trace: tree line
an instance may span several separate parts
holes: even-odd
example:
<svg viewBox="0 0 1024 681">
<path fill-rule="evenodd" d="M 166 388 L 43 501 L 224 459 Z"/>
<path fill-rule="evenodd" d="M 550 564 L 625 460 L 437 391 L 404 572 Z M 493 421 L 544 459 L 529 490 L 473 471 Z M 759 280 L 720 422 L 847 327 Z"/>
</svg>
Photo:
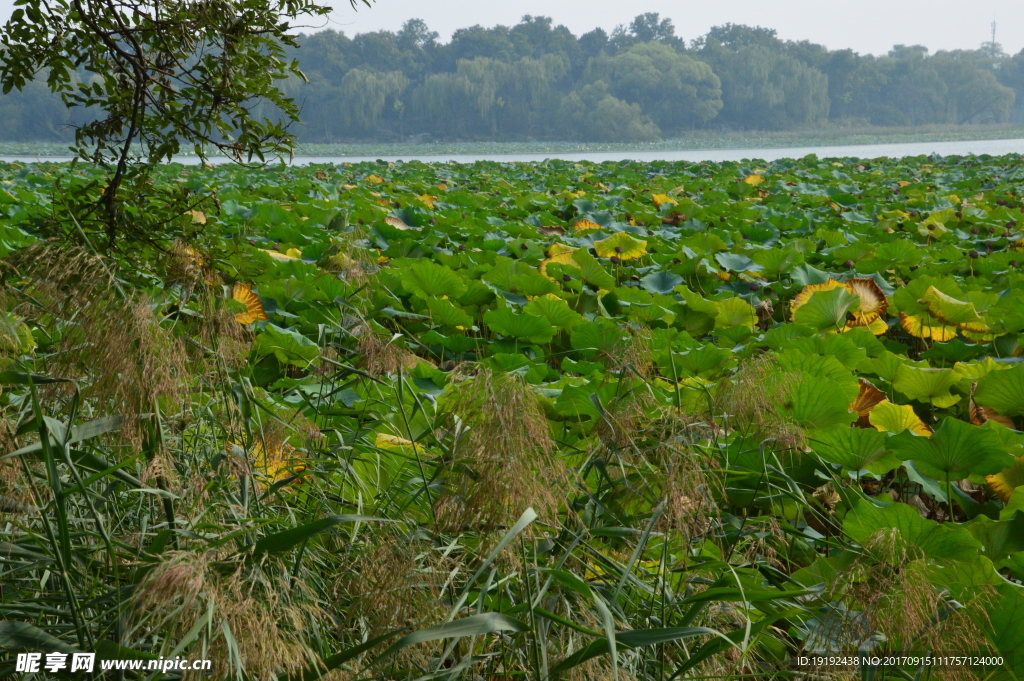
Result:
<svg viewBox="0 0 1024 681">
<path fill-rule="evenodd" d="M 303 142 L 431 140 L 565 140 L 641 142 L 673 137 L 695 129 L 768 130 L 819 128 L 828 124 L 848 127 L 988 123 L 1024 120 L 1024 51 L 1010 57 L 994 42 L 973 50 L 929 52 L 926 47 L 898 45 L 883 56 L 862 55 L 850 50 L 832 50 L 808 41 L 784 41 L 771 29 L 730 24 L 717 27 L 689 42 L 678 36 L 671 20 L 649 12 L 609 33 L 599 28 L 578 36 L 546 17 L 525 16 L 518 25 L 459 29 L 446 44 L 421 19 L 408 20 L 398 32 L 380 31 L 347 36 L 332 29 L 300 37 L 289 55 L 299 59 L 307 81 L 293 76 L 282 87 L 301 107 L 302 123 L 293 130 Z M 68 123 L 77 123 L 41 80 L 0 98 L 0 138 L 8 140 L 60 140 L 69 138 Z"/>
</svg>

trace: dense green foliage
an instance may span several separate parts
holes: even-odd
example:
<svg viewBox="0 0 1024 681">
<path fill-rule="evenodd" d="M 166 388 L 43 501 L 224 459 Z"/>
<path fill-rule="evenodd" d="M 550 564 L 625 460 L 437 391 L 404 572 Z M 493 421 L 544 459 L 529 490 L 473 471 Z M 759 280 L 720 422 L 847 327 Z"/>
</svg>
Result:
<svg viewBox="0 0 1024 681">
<path fill-rule="evenodd" d="M 2 166 L 0 235 L 4 258 L 0 560 L 0 649 L 96 649 L 104 656 L 212 657 L 220 678 L 315 678 L 314 667 L 337 669 L 338 678 L 646 679 L 792 676 L 800 653 L 854 651 L 989 655 L 1003 660 L 985 669 L 913 663 L 861 670 L 861 678 L 1019 678 L 1024 671 L 1024 364 L 1022 158 L 807 159 L 715 164 L 400 164 L 159 170 L 154 182 L 212 195 L 173 225 L 175 238 L 109 254 L 48 240 L 53 187 L 89 183 L 91 170 L 49 164 Z"/>
<path fill-rule="evenodd" d="M 674 137 L 688 130 L 713 128 L 777 130 L 837 126 L 902 126 L 1019 121 L 1024 87 L 1024 52 L 1009 57 L 997 45 L 986 44 L 976 51 L 947 51 L 930 54 L 921 46 L 897 46 L 884 56 L 859 55 L 850 50 L 831 50 L 811 42 L 780 41 L 772 30 L 736 25 L 719 26 L 688 43 L 678 36 L 670 20 L 646 13 L 609 34 L 600 29 L 578 36 L 547 18 L 526 16 L 518 25 L 459 29 L 446 44 L 421 20 L 409 20 L 398 33 L 383 31 L 349 36 L 330 30 L 299 37 L 297 56 L 310 83 L 292 78 L 285 87 L 302 107 L 303 124 L 294 128 L 304 142 L 421 139 L 546 139 L 632 142 Z M 5 116 L 0 126 L 0 140 L 60 139 L 69 116 L 37 87 L 0 100 Z"/>
</svg>

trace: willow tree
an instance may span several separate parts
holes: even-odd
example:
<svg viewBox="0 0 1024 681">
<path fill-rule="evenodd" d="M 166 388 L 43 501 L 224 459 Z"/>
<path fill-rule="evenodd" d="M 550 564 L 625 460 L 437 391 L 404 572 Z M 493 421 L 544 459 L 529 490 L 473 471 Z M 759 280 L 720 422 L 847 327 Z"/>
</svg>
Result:
<svg viewBox="0 0 1024 681">
<path fill-rule="evenodd" d="M 287 126 L 298 119 L 298 106 L 278 88 L 278 83 L 290 75 L 302 76 L 297 61 L 286 59 L 285 48 L 296 46 L 291 30 L 298 21 L 326 15 L 331 9 L 315 0 L 16 0 L 14 12 L 0 33 L 0 83 L 5 93 L 23 88 L 44 73 L 49 89 L 60 94 L 67 108 L 88 108 L 92 119 L 75 127 L 74 153 L 107 169 L 106 186 L 96 206 L 112 243 L 119 227 L 130 223 L 122 218 L 119 190 L 129 178 L 144 176 L 153 165 L 171 158 L 185 146 L 203 158 L 213 148 L 237 161 L 263 160 L 266 155 L 291 154 L 295 141 Z M 253 114 L 255 102 L 266 101 L 279 115 L 260 118 Z"/>
<path fill-rule="evenodd" d="M 354 68 L 346 73 L 341 82 L 339 90 L 342 118 L 349 130 L 358 134 L 371 134 L 379 125 L 388 100 L 394 102 L 408 86 L 410 80 L 399 71 L 380 73 L 358 68 Z"/>
</svg>

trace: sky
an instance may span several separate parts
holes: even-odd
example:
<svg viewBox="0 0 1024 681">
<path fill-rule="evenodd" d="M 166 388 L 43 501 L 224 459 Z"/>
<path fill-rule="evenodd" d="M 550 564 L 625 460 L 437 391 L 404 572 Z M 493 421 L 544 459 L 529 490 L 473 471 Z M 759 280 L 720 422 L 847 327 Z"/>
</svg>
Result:
<svg viewBox="0 0 1024 681">
<path fill-rule="evenodd" d="M 447 42 L 455 29 L 473 25 L 492 26 L 496 24 L 515 25 L 524 14 L 548 16 L 579 35 L 600 26 L 609 32 L 618 24 L 628 24 L 635 15 L 652 11 L 672 19 L 678 35 L 689 41 L 705 33 L 710 27 L 732 22 L 775 28 L 782 39 L 815 41 L 833 49 L 851 48 L 860 53 L 884 54 L 895 44 L 921 44 L 932 50 L 973 49 L 990 39 L 992 20 L 998 22 L 996 39 L 1010 55 L 1024 49 L 1024 0 L 631 0 L 406 0 L 376 0 L 372 8 L 351 9 L 348 0 L 321 0 L 336 8 L 329 20 L 311 28 L 333 28 L 349 35 L 383 29 L 396 30 L 409 18 L 421 18 Z M 0 0 L 0 19 L 6 20 L 11 11 L 13 0 Z"/>
</svg>

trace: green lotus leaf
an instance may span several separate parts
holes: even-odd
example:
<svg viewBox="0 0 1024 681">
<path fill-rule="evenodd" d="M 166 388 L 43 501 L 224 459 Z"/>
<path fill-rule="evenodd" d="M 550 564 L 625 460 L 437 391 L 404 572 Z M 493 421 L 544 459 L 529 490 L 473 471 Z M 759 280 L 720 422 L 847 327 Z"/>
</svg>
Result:
<svg viewBox="0 0 1024 681">
<path fill-rule="evenodd" d="M 719 308 L 712 302 L 705 299 L 698 294 L 691 291 L 684 285 L 676 286 L 676 290 L 685 303 L 678 317 L 681 328 L 695 337 L 709 333 L 714 327 Z"/>
<path fill-rule="evenodd" d="M 1012 291 L 1007 295 L 999 298 L 988 310 L 985 317 L 987 324 L 994 330 L 1005 333 L 1016 333 L 1024 330 L 1024 291 L 1017 289 Z"/>
<path fill-rule="evenodd" d="M 960 479 L 972 474 L 985 475 L 993 474 L 1012 465 L 1014 458 L 1007 451 L 999 436 L 990 429 L 980 427 L 952 418 L 945 418 L 931 436 L 925 437 L 906 431 L 891 438 L 890 445 L 894 452 L 905 460 L 913 460 L 921 473 L 937 480 Z"/>
<path fill-rule="evenodd" d="M 929 403 L 941 408 L 949 407 L 961 401 L 961 396 L 951 394 L 950 389 L 960 380 L 960 376 L 950 369 L 919 368 L 902 364 L 898 367 L 893 384 L 894 388 L 910 398 L 925 403 Z"/>
<path fill-rule="evenodd" d="M 676 286 L 680 285 L 683 281 L 683 277 L 665 270 L 659 270 L 643 276 L 639 282 L 641 287 L 648 292 L 666 295 L 671 294 Z"/>
<path fill-rule="evenodd" d="M 698 348 L 679 353 L 673 353 L 671 361 L 675 363 L 676 371 L 680 377 L 698 376 L 703 377 L 709 377 L 721 369 L 725 363 L 733 358 L 732 352 L 710 345 L 704 345 Z"/>
<path fill-rule="evenodd" d="M 541 296 L 551 293 L 555 293 L 560 290 L 557 283 L 540 274 L 539 272 L 531 270 L 528 273 L 515 275 L 511 278 L 512 290 L 529 297 Z"/>
<path fill-rule="evenodd" d="M 545 318 L 523 313 L 515 313 L 511 308 L 505 307 L 488 311 L 484 315 L 484 321 L 491 330 L 508 338 L 519 339 L 525 339 L 531 343 L 542 344 L 550 342 L 557 331 Z"/>
<path fill-rule="evenodd" d="M 998 412 L 1003 415 L 1012 417 L 1024 414 L 1024 364 L 1017 364 L 1008 370 L 991 372 L 981 377 L 978 383 L 974 396 L 975 401 L 980 405 L 994 408 Z"/>
<path fill-rule="evenodd" d="M 587 386 L 568 386 L 562 390 L 555 402 L 555 406 L 559 413 L 572 417 L 588 417 L 595 420 L 600 419 L 601 413 L 597 406 L 590 398 L 592 392 Z"/>
<path fill-rule="evenodd" d="M 812 355 L 793 350 L 780 353 L 775 358 L 782 370 L 793 372 L 801 372 L 811 376 L 816 376 L 834 383 L 843 389 L 849 402 L 854 402 L 859 392 L 859 386 L 857 378 L 833 356 Z"/>
<path fill-rule="evenodd" d="M 970 522 L 963 524 L 984 547 L 984 555 L 991 560 L 998 566 L 1005 559 L 1016 553 L 1024 551 L 1024 511 L 1015 511 L 1010 518 L 1003 520 L 993 520 L 983 515 L 978 516 Z"/>
<path fill-rule="evenodd" d="M 316 343 L 292 328 L 284 328 L 271 324 L 267 324 L 256 338 L 254 344 L 253 349 L 257 357 L 262 357 L 273 354 L 282 363 L 305 368 L 320 356 L 320 349 Z"/>
<path fill-rule="evenodd" d="M 544 318 L 551 324 L 560 329 L 570 329 L 584 321 L 580 314 L 571 309 L 564 300 L 555 296 L 544 296 L 536 298 L 525 305 L 523 309 L 525 313 Z"/>
<path fill-rule="evenodd" d="M 875 261 L 882 262 L 901 267 L 915 267 L 923 260 L 924 256 L 919 247 L 911 241 L 905 240 L 898 240 L 879 245 L 875 252 Z"/>
<path fill-rule="evenodd" d="M 580 386 L 566 386 L 556 400 L 555 405 L 558 412 L 568 417 L 580 417 L 587 416 L 596 421 L 602 416 L 603 406 L 609 403 L 614 398 L 617 388 L 616 381 L 594 381 Z"/>
<path fill-rule="evenodd" d="M 725 270 L 733 272 L 759 272 L 763 267 L 758 265 L 748 256 L 741 254 L 726 252 L 716 253 L 714 258 Z"/>
<path fill-rule="evenodd" d="M 929 314 L 944 324 L 951 325 L 957 325 L 980 321 L 980 317 L 972 302 L 959 300 L 943 293 L 931 285 L 919 301 L 926 306 Z"/>
<path fill-rule="evenodd" d="M 479 339 L 460 334 L 448 336 L 443 335 L 435 329 L 432 329 L 420 336 L 420 340 L 427 345 L 439 345 L 446 349 L 456 353 L 463 353 L 479 347 Z"/>
<path fill-rule="evenodd" d="M 790 270 L 804 262 L 804 255 L 798 251 L 784 248 L 772 248 L 759 250 L 753 253 L 752 259 L 761 269 L 762 276 L 772 279 L 776 279 L 782 274 Z"/>
<path fill-rule="evenodd" d="M 442 298 L 431 297 L 426 299 L 426 304 L 430 314 L 431 319 L 434 324 L 446 327 L 459 327 L 463 329 L 468 329 L 473 326 L 473 319 L 462 309 L 451 302 L 450 300 Z"/>
<path fill-rule="evenodd" d="M 436 297 L 440 298 L 444 297 L 457 298 L 466 292 L 467 286 L 463 277 L 447 267 L 428 260 L 420 260 L 402 269 L 401 276 L 402 284 L 405 290 L 421 298 Z"/>
<path fill-rule="evenodd" d="M 860 500 L 844 517 L 843 532 L 862 545 L 867 545 L 880 533 L 894 530 L 900 546 L 913 555 L 919 555 L 934 559 L 959 560 L 964 561 L 972 559 L 980 553 L 981 543 L 966 529 L 951 523 L 940 523 L 922 518 L 916 508 L 902 503 L 895 503 L 882 508 L 867 500 Z"/>
<path fill-rule="evenodd" d="M 466 292 L 456 298 L 458 303 L 464 306 L 477 305 L 483 305 L 492 301 L 495 297 L 495 293 L 493 289 L 489 287 L 480 280 L 475 279 L 471 279 L 466 282 L 467 286 Z"/>
<path fill-rule="evenodd" d="M 848 313 L 855 311 L 859 308 L 860 302 L 859 297 L 843 287 L 830 290 L 814 292 L 805 304 L 796 309 L 793 314 L 793 321 L 798 324 L 804 325 L 817 330 L 837 330 L 845 327 Z"/>
<path fill-rule="evenodd" d="M 598 287 L 600 289 L 611 289 L 615 287 L 616 281 L 614 277 L 606 271 L 599 261 L 583 249 L 579 249 L 572 254 L 572 260 L 579 265 L 582 277 L 586 282 Z"/>
<path fill-rule="evenodd" d="M 692 291 L 684 285 L 680 285 L 675 288 L 676 292 L 682 297 L 687 307 L 695 312 L 707 315 L 713 319 L 719 314 L 719 308 L 715 303 L 707 300 L 698 294 Z"/>
<path fill-rule="evenodd" d="M 758 322 L 757 313 L 749 303 L 738 297 L 714 302 L 718 312 L 715 321 L 715 329 L 739 327 L 744 327 L 749 330 Z"/>
<path fill-rule="evenodd" d="M 905 286 L 897 288 L 890 300 L 890 312 L 898 311 L 910 315 L 929 315 L 927 302 L 920 302 L 931 286 L 939 292 L 956 299 L 962 299 L 964 294 L 954 279 L 948 277 L 942 278 L 926 275 L 910 280 Z"/>
<path fill-rule="evenodd" d="M 529 269 L 524 263 L 504 256 L 498 256 L 495 260 L 493 266 L 481 276 L 481 280 L 490 284 L 500 290 L 510 292 L 514 289 L 513 278 L 518 275 L 527 274 Z"/>
<path fill-rule="evenodd" d="M 811 448 L 826 461 L 840 465 L 844 468 L 854 471 L 866 469 L 877 475 L 881 475 L 901 466 L 901 460 L 897 457 L 893 456 L 887 445 L 888 437 L 885 433 L 872 429 L 857 428 L 845 426 L 838 426 L 829 429 L 814 431 L 809 438 Z"/>
<path fill-rule="evenodd" d="M 842 387 L 814 376 L 802 374 L 800 380 L 792 389 L 788 401 L 783 404 L 783 409 L 801 427 L 811 429 L 825 429 L 840 425 L 847 425 L 856 419 L 856 414 L 849 411 L 850 403 Z"/>
<path fill-rule="evenodd" d="M 625 333 L 620 327 L 610 320 L 600 318 L 592 321 L 579 324 L 571 331 L 570 342 L 573 348 L 579 350 L 586 359 L 593 359 L 599 352 L 606 352 L 611 350 L 621 343 Z"/>
</svg>

